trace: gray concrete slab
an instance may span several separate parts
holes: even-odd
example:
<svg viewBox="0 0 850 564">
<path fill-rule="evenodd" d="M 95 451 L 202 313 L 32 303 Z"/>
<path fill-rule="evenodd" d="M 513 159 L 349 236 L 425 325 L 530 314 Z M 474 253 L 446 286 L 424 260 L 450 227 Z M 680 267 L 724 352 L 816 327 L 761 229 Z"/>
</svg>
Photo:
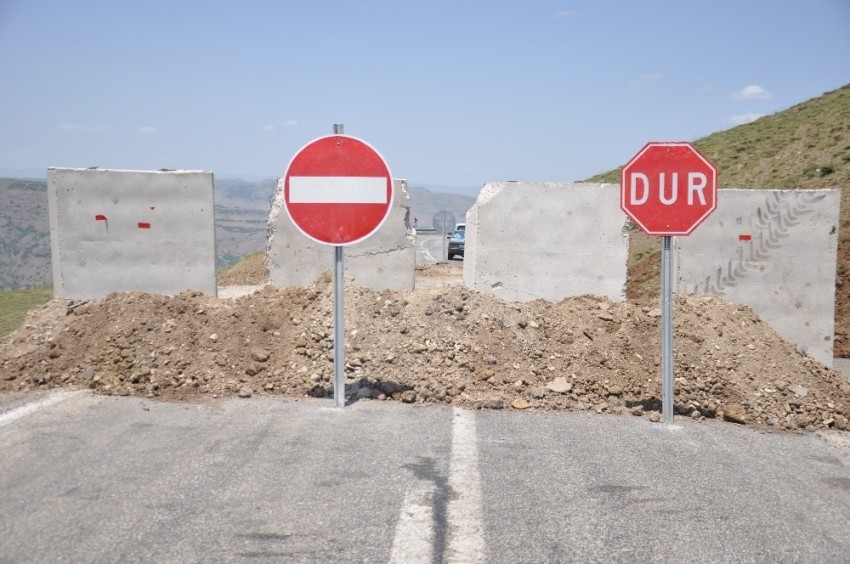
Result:
<svg viewBox="0 0 850 564">
<path fill-rule="evenodd" d="M 754 190 L 720 189 L 717 208 L 689 237 L 675 237 L 677 271 L 675 292 L 713 293 L 731 302 L 748 305 L 781 336 L 827 366 L 833 364 L 834 306 L 840 190 Z"/>
<path fill-rule="evenodd" d="M 126 171 L 122 170 L 49 168 L 47 173 L 54 295 L 78 300 L 100 298 L 112 292 L 138 291 L 172 294 L 191 289 L 215 296 L 216 289 L 213 174 L 201 171 Z"/>
<path fill-rule="evenodd" d="M 476 203 L 467 214 L 464 266 L 464 282 L 466 286 L 490 293 L 510 301 L 526 301 L 544 299 L 555 302 L 574 295 L 592 294 L 618 301 L 625 300 L 628 248 L 625 214 L 619 209 L 619 194 L 617 186 L 580 183 L 566 184 L 518 182 L 485 184 Z"/>
</svg>

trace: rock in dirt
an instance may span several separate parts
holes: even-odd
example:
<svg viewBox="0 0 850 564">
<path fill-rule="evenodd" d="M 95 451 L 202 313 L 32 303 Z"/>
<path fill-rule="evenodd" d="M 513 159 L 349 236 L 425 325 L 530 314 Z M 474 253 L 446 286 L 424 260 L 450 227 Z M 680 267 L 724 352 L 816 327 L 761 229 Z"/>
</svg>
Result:
<svg viewBox="0 0 850 564">
<path fill-rule="evenodd" d="M 730 404 L 725 407 L 723 413 L 723 419 L 727 421 L 739 424 L 745 424 L 747 421 L 746 409 L 740 404 Z"/>
<path fill-rule="evenodd" d="M 565 377 L 557 377 L 545 386 L 549 390 L 556 393 L 569 393 L 572 389 L 572 384 L 567 381 Z"/>
<path fill-rule="evenodd" d="M 521 397 L 511 400 L 511 406 L 516 409 L 523 410 L 528 408 L 532 405 L 525 399 Z"/>
<path fill-rule="evenodd" d="M 808 390 L 805 386 L 797 385 L 788 386 L 788 390 L 792 392 L 799 398 L 805 398 L 808 394 Z"/>
</svg>

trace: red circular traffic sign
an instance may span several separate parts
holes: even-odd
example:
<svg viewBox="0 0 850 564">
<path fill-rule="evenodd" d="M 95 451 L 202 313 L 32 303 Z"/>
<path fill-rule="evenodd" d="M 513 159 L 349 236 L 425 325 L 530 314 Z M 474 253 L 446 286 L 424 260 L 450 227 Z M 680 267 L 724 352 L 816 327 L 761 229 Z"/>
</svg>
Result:
<svg viewBox="0 0 850 564">
<path fill-rule="evenodd" d="M 389 168 L 381 155 L 373 148 L 362 140 L 347 135 L 330 135 L 313 140 L 299 150 L 290 162 L 284 177 L 284 204 L 289 216 L 298 229 L 308 237 L 320 243 L 338 246 L 354 244 L 365 239 L 378 230 L 388 215 L 393 202 L 393 182 Z"/>
<path fill-rule="evenodd" d="M 648 234 L 665 236 L 688 235 L 709 215 L 716 209 L 717 191 L 717 168 L 688 142 L 667 143 L 651 142 L 644 146 L 624 167 L 621 174 L 621 209 Z"/>
</svg>

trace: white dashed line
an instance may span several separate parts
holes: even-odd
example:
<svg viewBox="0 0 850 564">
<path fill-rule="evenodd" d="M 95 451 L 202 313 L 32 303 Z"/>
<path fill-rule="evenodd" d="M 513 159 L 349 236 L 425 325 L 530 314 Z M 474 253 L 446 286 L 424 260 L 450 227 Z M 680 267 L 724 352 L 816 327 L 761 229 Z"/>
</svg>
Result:
<svg viewBox="0 0 850 564">
<path fill-rule="evenodd" d="M 389 560 L 390 564 L 408 564 L 431 563 L 433 558 L 434 521 L 433 506 L 434 489 L 433 484 L 427 485 L 423 483 L 422 487 L 411 490 L 405 497 L 396 530 Z"/>
<path fill-rule="evenodd" d="M 405 496 L 396 528 L 389 561 L 392 564 L 414 564 L 430 562 L 435 558 L 443 562 L 463 564 L 485 562 L 486 556 L 482 515 L 482 496 L 478 466 L 475 412 L 455 409 L 453 414 L 451 454 L 448 479 L 434 481 L 422 480 Z M 445 532 L 443 538 L 437 538 L 436 520 L 446 519 L 439 529 Z"/>
<path fill-rule="evenodd" d="M 454 409 L 452 448 L 448 483 L 451 494 L 447 509 L 448 531 L 448 545 L 444 555 L 444 561 L 451 563 L 471 563 L 484 562 L 486 557 L 482 516 L 482 497 L 478 466 L 475 412 L 471 411 Z"/>
</svg>

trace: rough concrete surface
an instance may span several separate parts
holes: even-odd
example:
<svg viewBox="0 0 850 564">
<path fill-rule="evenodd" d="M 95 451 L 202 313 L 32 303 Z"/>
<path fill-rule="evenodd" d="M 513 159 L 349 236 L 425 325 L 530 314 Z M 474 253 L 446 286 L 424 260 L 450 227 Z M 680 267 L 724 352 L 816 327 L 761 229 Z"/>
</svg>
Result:
<svg viewBox="0 0 850 564">
<path fill-rule="evenodd" d="M 720 191 L 717 210 L 689 237 L 677 237 L 677 275 L 675 292 L 711 293 L 731 302 L 747 304 L 781 335 L 824 364 L 831 365 L 833 354 L 838 220 L 840 190 L 745 190 L 725 189 Z"/>
<path fill-rule="evenodd" d="M 467 287 L 493 294 L 508 301 L 526 301 L 544 299 L 554 302 L 583 294 L 592 294 L 623 302 L 625 294 L 628 241 L 625 229 L 626 217 L 619 208 L 616 186 L 579 183 L 571 184 L 508 182 L 484 185 L 476 203 L 467 214 L 466 247 L 464 262 L 464 282 Z"/>
<path fill-rule="evenodd" d="M 216 290 L 213 173 L 198 171 L 142 171 L 50 168 L 47 172 L 52 256 L 53 288 L 56 296 L 77 299 L 101 298 L 112 292 L 140 291 L 173 294 L 192 288 L 214 296 Z"/>
</svg>

